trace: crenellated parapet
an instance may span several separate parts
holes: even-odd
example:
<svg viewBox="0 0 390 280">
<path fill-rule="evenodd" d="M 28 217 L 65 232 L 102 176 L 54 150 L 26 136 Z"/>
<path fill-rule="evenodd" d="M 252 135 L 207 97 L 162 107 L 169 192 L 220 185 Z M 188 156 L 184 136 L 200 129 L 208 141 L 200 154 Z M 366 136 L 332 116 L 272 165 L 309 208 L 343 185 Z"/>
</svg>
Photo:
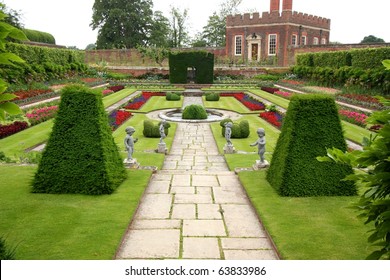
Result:
<svg viewBox="0 0 390 280">
<path fill-rule="evenodd" d="M 261 16 L 258 12 L 250 14 L 249 13 L 243 14 L 231 15 L 227 16 L 226 21 L 227 28 L 231 27 L 246 26 L 254 25 L 275 24 L 283 24 L 290 23 L 309 26 L 320 28 L 326 30 L 330 30 L 330 24 L 331 20 L 329 19 L 300 12 L 292 11 L 282 11 L 282 13 L 276 12 L 263 12 Z"/>
</svg>

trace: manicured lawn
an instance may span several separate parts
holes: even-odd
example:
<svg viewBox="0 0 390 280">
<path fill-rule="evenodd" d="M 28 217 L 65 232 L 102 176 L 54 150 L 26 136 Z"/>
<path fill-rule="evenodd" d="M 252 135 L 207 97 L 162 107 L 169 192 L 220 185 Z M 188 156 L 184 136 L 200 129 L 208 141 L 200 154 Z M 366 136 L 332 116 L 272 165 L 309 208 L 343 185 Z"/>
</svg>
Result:
<svg viewBox="0 0 390 280">
<path fill-rule="evenodd" d="M 124 233 L 138 205 L 139 200 L 152 172 L 142 170 L 128 171 L 128 179 L 111 195 L 96 196 L 74 195 L 62 195 L 32 194 L 30 186 L 31 179 L 36 171 L 36 166 L 24 166 L 0 165 L 0 236 L 4 236 L 11 247 L 17 245 L 15 259 L 31 260 L 50 259 L 64 260 L 69 259 L 81 260 L 88 259 L 112 259 Z"/>
<path fill-rule="evenodd" d="M 358 212 L 350 208 L 351 203 L 356 202 L 359 197 L 326 197 L 296 198 L 282 197 L 270 186 L 265 178 L 265 171 L 257 172 L 241 172 L 239 176 L 249 197 L 257 211 L 265 227 L 272 237 L 283 259 L 318 260 L 361 260 L 366 258 L 372 250 L 369 246 L 367 240 L 367 231 L 372 228 L 364 224 L 362 219 L 357 218 Z"/>
<path fill-rule="evenodd" d="M 265 171 L 241 172 L 239 176 L 249 197 L 257 211 L 266 228 L 272 237 L 283 259 L 364 259 L 371 251 L 367 241 L 367 232 L 372 227 L 364 225 L 364 221 L 357 218 L 358 213 L 349 207 L 352 203 L 357 201 L 359 197 L 316 197 L 302 198 L 280 197 L 269 184 L 265 177 Z M 263 127 L 266 132 L 266 158 L 269 162 L 272 156 L 269 152 L 273 151 L 280 131 L 255 115 L 242 117 L 250 122 L 250 137 L 246 139 L 231 139 L 237 151 L 257 152 L 256 148 L 248 145 L 257 139 L 256 131 L 257 127 Z M 251 167 L 259 158 L 256 152 L 255 154 L 226 154 L 225 158 L 231 171 L 238 167 Z M 222 154 L 226 141 L 222 135 L 220 125 L 216 123 L 211 125 L 219 150 Z"/>
<path fill-rule="evenodd" d="M 204 96 L 203 98 L 203 102 L 205 107 L 208 108 L 218 109 L 235 111 L 236 112 L 241 114 L 250 113 L 250 110 L 240 102 L 236 99 L 233 97 L 220 97 L 220 101 L 206 101 Z"/>
<path fill-rule="evenodd" d="M 287 109 L 289 104 L 289 100 L 286 99 L 269 93 L 261 90 L 251 89 L 250 92 L 273 103 L 274 104 L 286 109 Z"/>
<path fill-rule="evenodd" d="M 18 154 L 22 153 L 27 149 L 44 142 L 48 140 L 53 124 L 53 120 L 49 120 L 20 132 L 0 140 L 0 151 L 4 152 L 7 157 L 17 158 Z M 125 89 L 123 90 L 103 98 L 103 103 L 105 107 L 110 106 L 136 91 L 133 89 Z"/>
<path fill-rule="evenodd" d="M 124 139 L 126 135 L 125 130 L 126 126 L 133 126 L 136 131 L 133 136 L 134 138 L 138 138 L 138 142 L 134 145 L 135 151 L 132 157 L 136 158 L 139 163 L 144 166 L 156 166 L 161 169 L 164 159 L 164 155 L 156 153 L 153 151 L 158 148 L 159 138 L 147 138 L 143 136 L 143 121 L 147 119 L 146 115 L 134 113 L 135 115 L 119 127 L 113 134 L 113 136 L 120 150 L 120 152 L 123 158 L 127 157 L 127 153 L 124 147 Z M 168 149 L 170 149 L 176 129 L 177 125 L 176 123 L 170 123 L 171 124 L 168 135 L 164 140 L 166 144 Z"/>
<path fill-rule="evenodd" d="M 181 108 L 183 103 L 183 97 L 181 97 L 181 100 L 177 101 L 170 101 L 166 100 L 166 97 L 158 96 L 152 96 L 147 102 L 147 103 L 140 108 L 139 112 L 150 112 L 152 111 L 165 109 L 172 108 Z"/>
</svg>

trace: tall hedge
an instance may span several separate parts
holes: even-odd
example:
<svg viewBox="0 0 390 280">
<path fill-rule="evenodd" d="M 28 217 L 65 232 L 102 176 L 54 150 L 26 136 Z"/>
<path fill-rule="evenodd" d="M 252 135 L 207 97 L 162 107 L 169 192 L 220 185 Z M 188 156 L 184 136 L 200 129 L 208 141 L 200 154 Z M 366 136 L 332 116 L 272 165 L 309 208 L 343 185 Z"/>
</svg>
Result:
<svg viewBox="0 0 390 280">
<path fill-rule="evenodd" d="M 54 126 L 33 181 L 33 193 L 74 193 L 96 195 L 112 193 L 126 177 L 126 172 L 108 124 L 108 118 L 103 105 L 101 95 L 96 93 L 81 85 L 72 85 L 65 88 L 62 93 L 58 114 L 54 122 Z"/>
<path fill-rule="evenodd" d="M 349 181 L 340 181 L 347 175 L 352 173 L 352 168 L 346 165 L 327 163 L 317 161 L 316 157 L 326 155 L 326 148 L 333 147 L 346 151 L 347 147 L 343 134 L 335 102 L 331 97 L 324 95 L 296 95 L 291 100 L 284 122 L 281 133 L 278 139 L 269 169 L 267 173 L 267 178 L 271 185 L 283 196 L 305 197 L 308 196 L 344 196 L 355 195 L 357 191 L 353 183 Z"/>
<path fill-rule="evenodd" d="M 202 84 L 213 84 L 214 54 L 202 51 L 197 51 L 195 52 L 186 52 L 170 53 L 169 57 L 170 79 L 170 83 L 175 84 L 179 83 L 183 84 L 187 83 L 188 67 L 194 67 L 196 72 L 195 77 L 195 83 Z"/>
<path fill-rule="evenodd" d="M 23 31 L 27 37 L 30 41 L 43 43 L 52 44 L 57 44 L 53 35 L 49 33 L 36 30 L 27 29 L 23 29 Z"/>
</svg>

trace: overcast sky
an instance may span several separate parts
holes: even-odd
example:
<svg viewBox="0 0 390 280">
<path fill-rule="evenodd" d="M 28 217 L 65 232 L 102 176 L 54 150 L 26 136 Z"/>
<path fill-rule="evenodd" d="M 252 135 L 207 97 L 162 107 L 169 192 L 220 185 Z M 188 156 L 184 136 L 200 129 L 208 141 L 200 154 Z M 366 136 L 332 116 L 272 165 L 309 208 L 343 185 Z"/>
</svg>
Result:
<svg viewBox="0 0 390 280">
<path fill-rule="evenodd" d="M 292 10 L 324 17 L 331 19 L 331 41 L 337 41 L 343 43 L 359 43 L 366 35 L 374 35 L 390 43 L 390 0 L 385 0 L 294 0 Z M 22 22 L 26 28 L 38 30 L 50 33 L 55 37 L 57 45 L 76 46 L 81 49 L 85 49 L 88 44 L 96 42 L 97 32 L 88 27 L 92 19 L 92 7 L 95 0 L 0 0 L 9 8 L 22 12 Z M 181 8 L 189 8 L 189 26 L 192 34 L 201 31 L 203 26 L 207 24 L 207 19 L 215 11 L 219 11 L 220 4 L 225 0 L 153 0 L 155 10 L 161 10 L 167 18 L 171 5 Z M 241 12 L 250 11 L 269 11 L 269 0 L 243 0 L 239 8 Z"/>
</svg>

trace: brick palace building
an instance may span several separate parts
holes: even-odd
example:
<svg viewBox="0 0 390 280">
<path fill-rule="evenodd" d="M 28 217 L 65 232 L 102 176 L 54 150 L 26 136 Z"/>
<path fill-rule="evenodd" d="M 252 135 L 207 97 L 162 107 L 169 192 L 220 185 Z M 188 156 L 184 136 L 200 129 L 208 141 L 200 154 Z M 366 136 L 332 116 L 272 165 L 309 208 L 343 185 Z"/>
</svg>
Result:
<svg viewBox="0 0 390 280">
<path fill-rule="evenodd" d="M 229 15 L 226 20 L 226 54 L 234 60 L 240 60 L 249 62 L 254 61 L 275 61 L 278 66 L 286 66 L 289 64 L 288 57 L 288 49 L 295 46 L 306 45 L 323 45 L 329 43 L 330 27 L 330 19 L 325 18 L 293 11 L 293 0 L 270 0 L 270 11 L 262 13 L 261 18 L 259 13 L 239 15 Z M 282 8 L 280 12 L 280 2 L 282 2 Z"/>
</svg>

